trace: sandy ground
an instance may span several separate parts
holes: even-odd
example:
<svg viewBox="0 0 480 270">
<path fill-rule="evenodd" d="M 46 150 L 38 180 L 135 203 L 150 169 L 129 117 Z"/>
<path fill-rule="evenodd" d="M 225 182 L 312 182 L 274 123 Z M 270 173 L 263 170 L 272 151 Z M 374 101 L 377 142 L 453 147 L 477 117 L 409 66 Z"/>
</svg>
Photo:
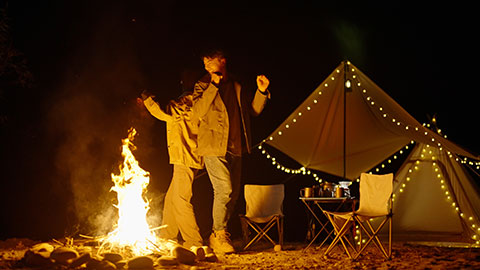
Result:
<svg viewBox="0 0 480 270">
<path fill-rule="evenodd" d="M 304 249 L 306 243 L 286 243 L 282 251 L 274 251 L 272 247 L 260 243 L 252 250 L 226 255 L 217 255 L 218 261 L 214 262 L 199 261 L 192 265 L 179 264 L 172 266 L 163 266 L 155 265 L 154 269 L 247 269 L 371 269 L 480 269 L 480 248 L 461 248 L 437 247 L 406 243 L 395 243 L 393 247 L 393 255 L 391 260 L 386 260 L 373 248 L 368 248 L 366 253 L 355 262 L 347 258 L 341 249 L 335 248 L 330 257 L 326 258 L 322 255 L 326 248 L 313 246 L 308 249 Z M 27 250 L 37 242 L 27 239 L 9 239 L 0 243 L 0 269 L 35 269 L 27 266 L 21 261 Z M 57 266 L 44 267 L 39 269 L 69 269 L 67 266 Z M 241 246 L 241 242 L 235 241 L 235 247 Z M 77 269 L 86 269 L 79 266 Z"/>
</svg>

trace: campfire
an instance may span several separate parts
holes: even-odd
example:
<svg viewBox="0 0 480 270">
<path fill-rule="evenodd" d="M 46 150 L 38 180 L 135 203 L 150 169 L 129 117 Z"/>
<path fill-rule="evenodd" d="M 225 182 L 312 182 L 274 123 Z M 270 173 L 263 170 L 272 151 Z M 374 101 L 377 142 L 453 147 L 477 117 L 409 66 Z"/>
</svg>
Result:
<svg viewBox="0 0 480 270">
<path fill-rule="evenodd" d="M 115 206 L 118 210 L 118 220 L 114 230 L 107 235 L 102 241 L 101 250 L 109 249 L 109 251 L 115 250 L 119 250 L 123 253 L 130 252 L 135 256 L 147 255 L 153 252 L 158 252 L 163 253 L 173 248 L 172 243 L 165 241 L 156 237 L 155 230 L 160 228 L 151 229 L 147 221 L 147 214 L 149 210 L 149 201 L 146 197 L 147 187 L 150 180 L 150 174 L 139 166 L 140 165 L 131 151 L 136 149 L 132 142 L 136 134 L 136 130 L 132 127 L 129 131 L 128 137 L 122 140 L 122 156 L 125 158 L 119 168 L 121 172 L 117 175 L 112 173 L 111 177 L 114 185 L 110 190 L 117 193 L 117 203 Z"/>
<path fill-rule="evenodd" d="M 146 195 L 150 177 L 150 173 L 141 168 L 132 152 L 137 148 L 132 142 L 136 134 L 136 129 L 130 128 L 127 138 L 122 140 L 122 155 L 124 159 L 119 168 L 119 174 L 111 174 L 113 185 L 111 190 L 117 194 L 117 200 L 114 206 L 118 211 L 118 219 L 111 232 L 102 236 L 94 236 L 80 235 L 81 239 L 67 238 L 63 241 L 54 240 L 48 243 L 41 243 L 34 246 L 26 252 L 20 263 L 27 266 L 38 267 L 48 267 L 67 266 L 71 269 L 110 269 L 153 269 L 155 265 L 175 265 L 181 263 L 191 265 L 200 260 L 217 261 L 213 253 L 206 257 L 204 250 L 193 252 L 184 248 L 174 241 L 163 239 L 157 236 L 155 232 L 163 228 L 162 226 L 153 228 L 148 224 L 149 201 Z"/>
</svg>

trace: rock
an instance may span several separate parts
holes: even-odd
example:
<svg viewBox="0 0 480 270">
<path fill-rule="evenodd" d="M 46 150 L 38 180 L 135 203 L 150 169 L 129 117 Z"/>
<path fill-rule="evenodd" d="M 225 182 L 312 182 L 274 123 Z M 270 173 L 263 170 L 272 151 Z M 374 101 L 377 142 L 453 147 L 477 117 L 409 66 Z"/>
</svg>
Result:
<svg viewBox="0 0 480 270">
<path fill-rule="evenodd" d="M 51 259 L 48 257 L 46 257 L 39 253 L 36 253 L 30 250 L 26 252 L 23 258 L 24 261 L 27 266 L 32 267 L 45 267 L 51 265 L 52 263 Z"/>
<path fill-rule="evenodd" d="M 104 260 L 110 261 L 111 262 L 115 264 L 117 262 L 121 260 L 123 260 L 123 259 L 122 255 L 121 255 L 117 253 L 105 253 L 104 255 L 103 253 Z"/>
<path fill-rule="evenodd" d="M 129 269 L 152 269 L 153 267 L 153 261 L 150 257 L 146 256 L 139 256 L 129 260 L 127 263 Z"/>
<path fill-rule="evenodd" d="M 96 270 L 115 270 L 118 268 L 112 262 L 105 260 L 103 260 L 97 265 Z"/>
<path fill-rule="evenodd" d="M 181 246 L 176 246 L 171 252 L 172 256 L 173 256 L 181 263 L 190 265 L 195 263 L 196 255 L 191 251 Z"/>
<path fill-rule="evenodd" d="M 51 253 L 54 249 L 54 248 L 55 247 L 48 243 L 41 243 L 34 245 L 31 249 L 34 253 L 45 252 Z"/>
<path fill-rule="evenodd" d="M 213 250 L 208 246 L 202 246 L 203 250 L 204 249 L 206 256 L 208 254 L 212 254 L 213 252 Z"/>
<path fill-rule="evenodd" d="M 116 264 L 117 269 L 122 269 L 127 265 L 127 261 L 125 260 L 121 260 L 116 262 L 115 261 L 115 266 Z"/>
<path fill-rule="evenodd" d="M 205 257 L 206 253 L 204 248 L 202 247 L 192 247 L 190 250 L 195 254 L 196 258 L 197 261 L 201 261 L 205 259 Z"/>
<path fill-rule="evenodd" d="M 73 249 L 65 247 L 59 247 L 57 248 L 51 252 L 50 257 L 52 259 L 57 263 L 63 264 L 67 264 L 72 260 L 78 257 L 79 256 L 77 251 Z"/>
<path fill-rule="evenodd" d="M 197 266 L 192 266 L 188 269 L 191 270 L 200 270 L 209 269 L 209 268 Z"/>
<path fill-rule="evenodd" d="M 54 246 L 48 243 L 41 243 L 33 246 L 30 250 L 34 253 L 40 255 L 45 258 L 50 258 L 50 256 L 53 250 L 54 250 Z"/>
<path fill-rule="evenodd" d="M 70 265 L 71 268 L 74 268 L 79 267 L 84 264 L 85 264 L 92 259 L 90 258 L 92 258 L 90 253 L 85 253 L 74 259 L 73 260 Z"/>
<path fill-rule="evenodd" d="M 282 246 L 277 244 L 277 245 L 274 246 L 274 251 L 281 251 L 282 250 Z"/>
<path fill-rule="evenodd" d="M 101 259 L 97 258 L 91 258 L 86 264 L 86 269 L 89 270 L 97 270 L 97 268 L 100 264 L 102 261 Z"/>
<path fill-rule="evenodd" d="M 162 266 L 168 266 L 177 265 L 178 263 L 177 259 L 175 257 L 171 256 L 161 256 L 157 261 L 158 264 Z"/>
<path fill-rule="evenodd" d="M 119 269 L 116 265 L 109 261 L 105 260 L 101 260 L 98 258 L 91 258 L 86 264 L 86 269 L 89 270 L 114 270 Z"/>
<path fill-rule="evenodd" d="M 214 253 L 208 253 L 210 254 L 206 254 L 205 259 L 205 261 L 210 262 L 218 262 L 218 259 Z"/>
</svg>

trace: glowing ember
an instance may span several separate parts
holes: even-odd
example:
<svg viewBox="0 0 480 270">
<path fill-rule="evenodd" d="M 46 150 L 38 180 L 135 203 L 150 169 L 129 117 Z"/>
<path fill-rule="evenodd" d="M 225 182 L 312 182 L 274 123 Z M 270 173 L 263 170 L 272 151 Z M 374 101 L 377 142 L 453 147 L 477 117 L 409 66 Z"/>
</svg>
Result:
<svg viewBox="0 0 480 270">
<path fill-rule="evenodd" d="M 155 244 L 157 241 L 155 234 L 150 228 L 147 222 L 147 213 L 149 209 L 149 202 L 145 197 L 146 189 L 149 183 L 149 173 L 141 168 L 131 151 L 130 147 L 135 151 L 135 147 L 132 142 L 136 133 L 136 129 L 132 128 L 129 131 L 128 138 L 122 140 L 122 155 L 124 158 L 123 164 L 120 165 L 120 175 L 111 174 L 114 185 L 111 190 L 117 193 L 118 204 L 114 206 L 118 209 L 118 222 L 113 231 L 109 233 L 104 243 L 108 243 L 114 246 L 127 247 L 136 256 L 148 254 L 160 248 Z"/>
</svg>

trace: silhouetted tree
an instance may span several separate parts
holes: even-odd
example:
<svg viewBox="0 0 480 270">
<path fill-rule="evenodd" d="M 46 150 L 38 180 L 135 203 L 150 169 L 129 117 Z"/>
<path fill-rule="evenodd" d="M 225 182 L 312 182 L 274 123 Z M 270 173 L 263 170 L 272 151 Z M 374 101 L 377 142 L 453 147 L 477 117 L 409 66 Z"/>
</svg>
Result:
<svg viewBox="0 0 480 270">
<path fill-rule="evenodd" d="M 9 19 L 7 13 L 8 4 L 4 4 L 4 6 L 0 8 L 0 107 L 6 107 L 2 105 L 6 104 L 6 93 L 7 89 L 14 90 L 16 85 L 21 88 L 28 88 L 32 86 L 33 78 L 32 74 L 28 68 L 25 56 L 18 50 L 14 46 L 10 31 Z M 7 121 L 7 117 L 4 111 L 0 111 L 0 125 Z"/>
</svg>

